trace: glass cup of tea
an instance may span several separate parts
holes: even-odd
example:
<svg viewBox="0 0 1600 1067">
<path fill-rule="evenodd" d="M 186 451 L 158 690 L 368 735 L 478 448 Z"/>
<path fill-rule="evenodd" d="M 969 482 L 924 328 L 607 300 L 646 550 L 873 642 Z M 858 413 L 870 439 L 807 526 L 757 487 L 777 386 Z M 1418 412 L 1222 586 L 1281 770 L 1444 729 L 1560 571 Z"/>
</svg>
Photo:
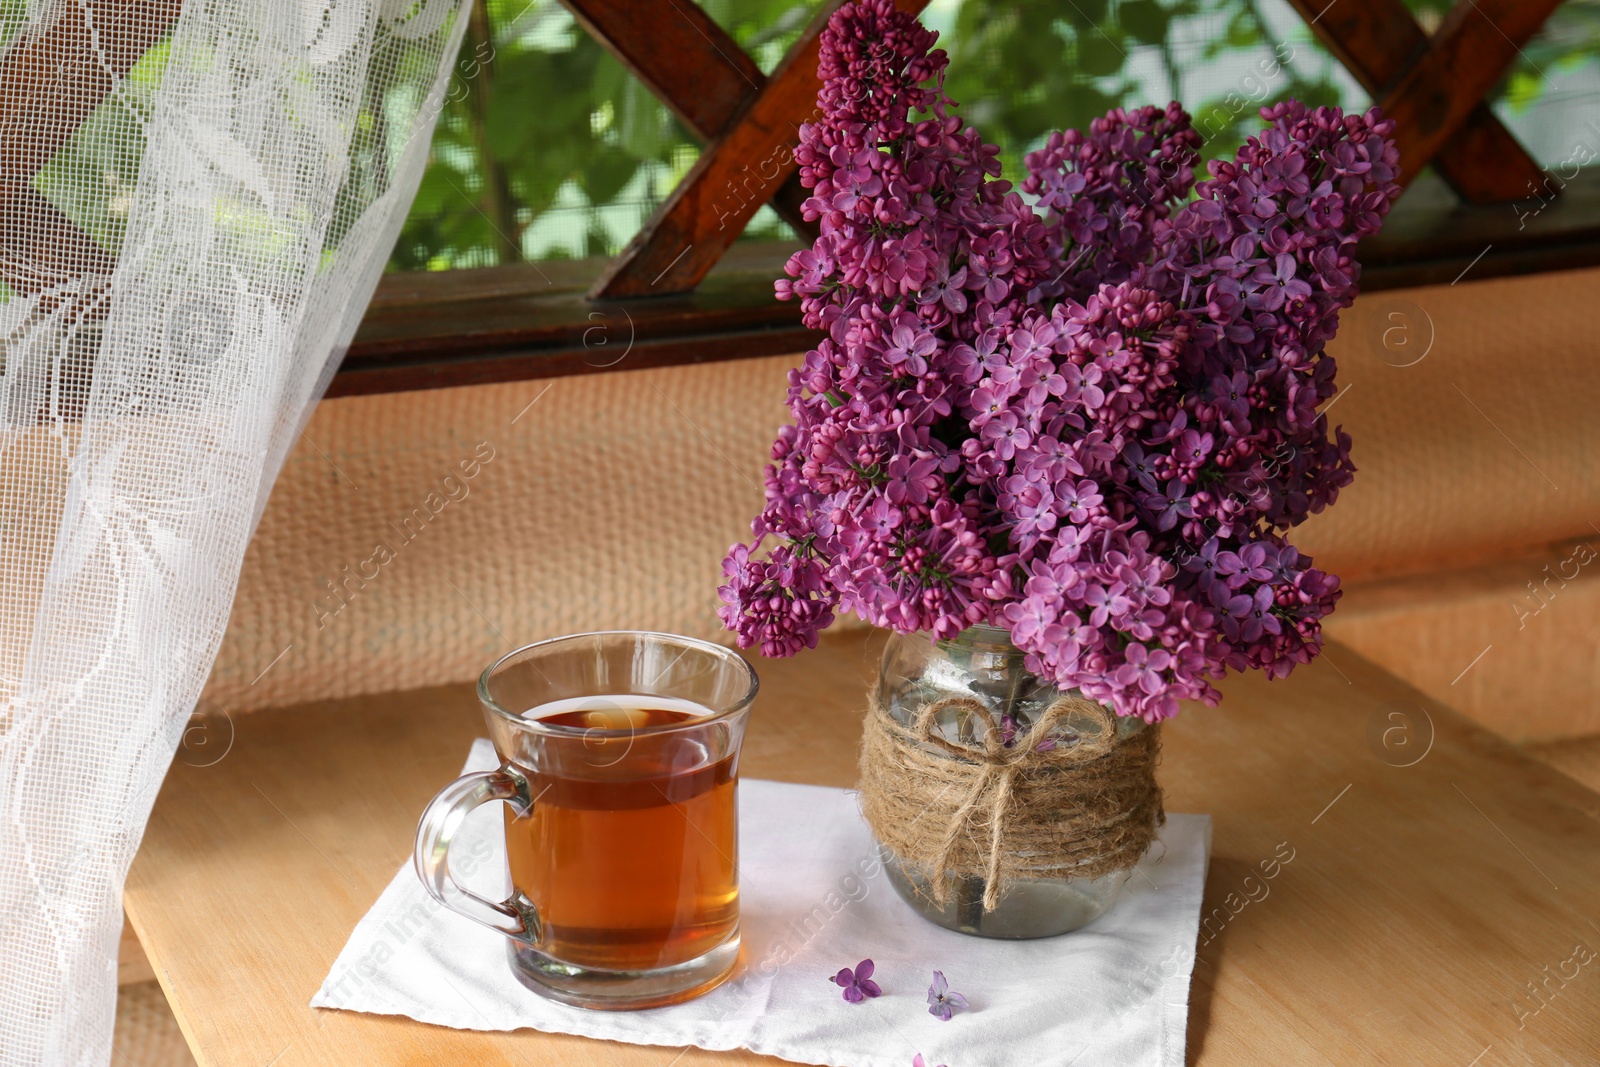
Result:
<svg viewBox="0 0 1600 1067">
<path fill-rule="evenodd" d="M 615 631 L 561 637 L 520 647 L 494 663 L 479 677 L 478 692 L 500 767 L 459 777 L 435 796 L 420 820 L 414 854 L 415 869 L 429 893 L 444 905 L 505 935 L 511 970 L 525 986 L 559 1002 L 596 1009 L 638 1009 L 681 1002 L 711 990 L 732 972 L 740 951 L 736 784 L 740 747 L 759 680 L 750 664 L 736 652 L 710 642 L 653 632 Z M 503 801 L 511 896 L 497 903 L 456 884 L 449 871 L 449 845 L 468 811 L 488 801 Z"/>
</svg>

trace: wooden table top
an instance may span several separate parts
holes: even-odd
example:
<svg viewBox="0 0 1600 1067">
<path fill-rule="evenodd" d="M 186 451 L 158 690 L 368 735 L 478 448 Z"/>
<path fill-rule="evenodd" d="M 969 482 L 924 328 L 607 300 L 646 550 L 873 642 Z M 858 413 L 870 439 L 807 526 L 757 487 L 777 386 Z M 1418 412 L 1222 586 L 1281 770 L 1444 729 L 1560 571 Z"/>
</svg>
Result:
<svg viewBox="0 0 1600 1067">
<path fill-rule="evenodd" d="M 1221 708 L 1191 707 L 1166 728 L 1162 775 L 1169 811 L 1210 813 L 1215 840 L 1191 997 L 1188 1062 L 1203 1064 L 1433 1064 L 1471 1066 L 1600 1064 L 1600 798 L 1343 649 L 1331 646 L 1328 657 L 1280 682 L 1230 677 Z M 777 1063 L 761 1056 L 614 1044 L 540 1032 L 478 1033 L 307 1006 L 350 933 L 409 854 L 416 820 L 429 797 L 457 773 L 471 739 L 484 733 L 471 686 L 462 685 L 268 711 L 238 718 L 228 754 L 212 765 L 183 753 L 166 780 L 126 887 L 126 908 L 200 1065 L 570 1064 L 651 1067 Z M 877 644 L 861 633 L 839 633 L 793 661 L 757 661 L 764 682 L 742 761 L 745 776 L 851 786 L 864 687 L 874 671 Z M 1293 855 L 1265 882 L 1261 862 Z"/>
</svg>

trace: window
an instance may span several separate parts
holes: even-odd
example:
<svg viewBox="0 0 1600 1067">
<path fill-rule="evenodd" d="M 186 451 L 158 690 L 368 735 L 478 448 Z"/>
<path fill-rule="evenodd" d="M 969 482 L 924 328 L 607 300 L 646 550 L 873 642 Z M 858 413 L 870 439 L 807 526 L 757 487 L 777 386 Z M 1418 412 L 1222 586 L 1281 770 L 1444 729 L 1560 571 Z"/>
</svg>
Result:
<svg viewBox="0 0 1600 1067">
<path fill-rule="evenodd" d="M 810 111 L 820 0 L 475 0 L 430 150 L 430 163 L 380 289 L 331 392 L 419 387 L 790 352 L 809 346 L 794 305 L 773 301 L 770 284 L 788 253 L 814 229 L 798 210 L 807 194 L 781 166 L 766 187 L 750 189 L 748 164 L 788 151 L 773 140 Z M 1382 233 L 1362 249 L 1367 289 L 1600 263 L 1600 13 L 1597 0 L 902 0 L 940 32 L 951 57 L 947 86 L 965 117 L 998 146 L 1009 175 L 1049 130 L 1082 125 L 1109 108 L 1180 99 L 1192 110 L 1210 156 L 1230 153 L 1251 128 L 1257 106 L 1288 96 L 1355 109 L 1381 99 L 1397 122 L 1403 160 L 1417 176 Z M 59 42 L 30 39 L 5 51 L 0 131 L 29 136 L 34 150 L 0 167 L 8 211 L 0 213 L 0 238 L 48 231 L 62 267 L 97 272 L 118 247 L 142 155 L 142 115 L 163 75 L 178 0 L 158 0 L 128 19 L 95 27 L 104 66 L 59 72 L 100 91 L 64 94 L 27 90 Z M 384 183 L 399 151 L 384 131 L 427 100 L 372 95 L 362 101 L 351 143 L 354 181 Z M 256 215 L 245 205 L 228 221 L 244 238 L 271 244 Z M 16 39 L 24 16 L 0 4 L 0 42 Z M 411 62 L 403 35 L 386 39 L 381 63 Z M 0 303 L 31 282 L 0 270 Z M 85 113 L 59 111 L 66 99 L 100 101 Z M 90 141 L 117 146 L 107 159 L 85 150 Z M 80 18 L 62 22 L 62 33 L 91 33 Z M 109 139 L 74 134 L 83 127 L 117 130 Z"/>
<path fill-rule="evenodd" d="M 434 140 L 432 161 L 390 266 L 392 270 L 439 270 L 520 261 L 615 256 L 698 159 L 700 140 L 556 0 L 480 0 Z M 1179 99 L 1192 110 L 1208 156 L 1230 155 L 1256 123 L 1256 107 L 1288 96 L 1349 109 L 1369 106 L 1373 97 L 1321 42 L 1288 0 L 935 0 L 922 14 L 951 55 L 948 87 L 965 117 L 1001 148 L 1006 174 L 1020 173 L 1022 156 L 1054 129 L 1083 126 L 1110 108 Z M 1572 0 L 1558 8 L 1489 94 L 1490 107 L 1539 164 L 1548 168 L 1600 153 L 1600 0 Z M 816 11 L 816 3 L 791 0 L 706 0 L 702 9 L 768 74 Z M 746 240 L 792 240 L 796 233 L 769 208 L 762 208 L 741 237 Z M 1411 0 L 1408 6 L 1426 30 L 1440 27 L 1451 0 Z"/>
</svg>

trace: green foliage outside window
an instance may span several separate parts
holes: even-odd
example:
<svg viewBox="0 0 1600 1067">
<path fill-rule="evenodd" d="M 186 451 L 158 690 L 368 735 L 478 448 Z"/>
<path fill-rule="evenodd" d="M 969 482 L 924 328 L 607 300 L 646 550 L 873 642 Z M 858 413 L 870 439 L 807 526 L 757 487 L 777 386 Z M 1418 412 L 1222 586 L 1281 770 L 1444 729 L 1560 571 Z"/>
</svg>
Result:
<svg viewBox="0 0 1600 1067">
<path fill-rule="evenodd" d="M 418 195 L 390 262 L 391 270 L 436 270 L 543 259 L 615 255 L 694 163 L 700 148 L 671 112 L 582 29 L 558 0 L 477 0 L 440 114 Z M 1353 108 L 1368 106 L 1367 95 L 1321 46 L 1285 0 L 932 0 L 923 16 L 951 55 L 947 87 L 965 117 L 999 148 L 1007 177 L 1022 175 L 1022 157 L 1054 129 L 1081 127 L 1111 107 L 1183 101 L 1206 139 L 1205 156 L 1229 155 L 1256 125 L 1256 108 L 1287 97 Z M 1521 53 L 1490 98 L 1499 114 L 1541 163 L 1563 173 L 1600 155 L 1600 0 L 1567 0 Z M 116 251 L 143 154 L 143 122 L 165 71 L 170 45 L 162 40 L 136 64 L 129 76 L 34 179 L 34 185 L 90 236 Z M 701 6 L 768 72 L 772 70 L 815 13 L 819 0 L 702 0 Z M 350 196 L 371 197 L 407 146 L 388 142 L 385 130 L 404 127 L 424 101 L 402 93 L 364 101 L 353 136 Z M 743 235 L 745 239 L 793 238 L 788 226 L 763 207 Z M 1426 30 L 1436 29 L 1456 0 L 1406 0 Z M 240 203 L 227 222 L 236 229 L 270 231 L 260 212 Z M 384 44 L 383 63 L 424 63 L 427 58 L 395 39 Z M 12 37 L 20 24 L 13 0 L 0 0 L 0 43 Z M 343 234 L 333 232 L 324 247 L 334 250 Z M 347 226 L 354 213 L 334 213 Z"/>
<path fill-rule="evenodd" d="M 468 81 L 441 115 L 432 161 L 391 267 L 404 270 L 476 266 L 511 260 L 614 255 L 698 157 L 695 141 L 663 106 L 580 28 L 556 0 L 486 0 L 488 31 L 465 44 L 457 80 L 487 54 L 488 93 Z M 1183 100 L 1206 139 L 1205 156 L 1229 155 L 1255 126 L 1258 107 L 1291 96 L 1313 103 L 1363 107 L 1371 101 L 1282 0 L 934 0 L 923 16 L 952 56 L 947 84 L 964 117 L 1000 146 L 1007 176 L 1020 175 L 1022 157 L 1054 129 L 1080 127 L 1112 107 Z M 1494 97 L 1519 134 L 1527 124 L 1516 121 L 1575 81 L 1600 94 L 1600 0 L 1569 0 L 1518 60 Z M 787 0 L 707 0 L 703 7 L 768 71 L 811 17 L 815 4 Z M 1454 0 L 1407 0 L 1426 29 L 1437 27 Z M 745 239 L 793 236 L 769 209 L 761 210 Z M 1542 163 L 1565 158 L 1557 148 Z"/>
<path fill-rule="evenodd" d="M 481 0 L 482 10 L 466 38 L 447 106 L 440 115 L 430 165 L 390 266 L 405 270 L 487 265 L 520 255 L 541 259 L 614 254 L 693 164 L 699 154 L 695 140 L 668 109 L 581 28 L 555 0 Z M 813 5 L 787 0 L 712 0 L 705 8 L 766 71 L 774 66 L 811 16 Z M 752 225 L 749 236 L 786 236 L 790 232 L 768 209 Z"/>
</svg>

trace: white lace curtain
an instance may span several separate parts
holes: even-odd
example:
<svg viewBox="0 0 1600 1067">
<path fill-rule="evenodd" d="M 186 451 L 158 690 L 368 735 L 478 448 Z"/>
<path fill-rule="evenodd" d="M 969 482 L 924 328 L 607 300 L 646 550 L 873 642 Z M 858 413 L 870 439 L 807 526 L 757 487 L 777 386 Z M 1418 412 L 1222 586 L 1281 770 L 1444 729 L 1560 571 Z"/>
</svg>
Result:
<svg viewBox="0 0 1600 1067">
<path fill-rule="evenodd" d="M 414 195 L 471 0 L 27 0 L 0 5 L 0 645 L 0 1064 L 103 1065 L 110 1061 L 122 885 L 158 790 L 225 628 L 246 544 L 280 464 L 353 333 Z"/>
</svg>

